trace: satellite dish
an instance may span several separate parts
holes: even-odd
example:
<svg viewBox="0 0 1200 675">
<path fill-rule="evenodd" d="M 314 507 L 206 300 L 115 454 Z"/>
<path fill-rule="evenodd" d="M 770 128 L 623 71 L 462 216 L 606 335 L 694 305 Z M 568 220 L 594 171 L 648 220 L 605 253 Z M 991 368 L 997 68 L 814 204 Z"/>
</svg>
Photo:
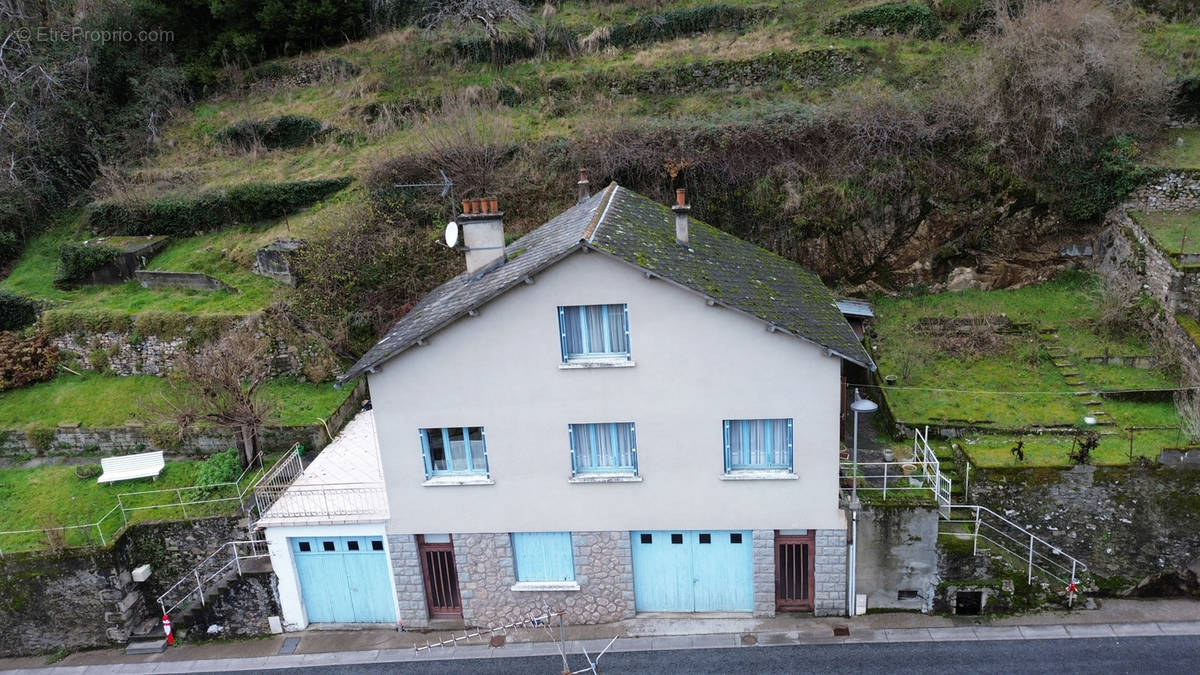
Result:
<svg viewBox="0 0 1200 675">
<path fill-rule="evenodd" d="M 457 223 L 451 220 L 447 225 L 445 231 L 445 243 L 452 248 L 457 244 L 459 236 L 459 229 Z"/>
</svg>

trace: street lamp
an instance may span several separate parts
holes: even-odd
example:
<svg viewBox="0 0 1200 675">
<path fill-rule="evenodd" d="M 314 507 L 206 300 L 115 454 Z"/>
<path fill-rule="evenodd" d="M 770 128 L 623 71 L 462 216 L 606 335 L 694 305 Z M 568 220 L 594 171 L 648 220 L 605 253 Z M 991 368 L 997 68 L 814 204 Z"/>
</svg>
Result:
<svg viewBox="0 0 1200 675">
<path fill-rule="evenodd" d="M 854 414 L 852 497 L 849 507 L 851 518 L 851 532 L 847 564 L 847 616 L 854 617 L 857 613 L 856 574 L 857 558 L 857 522 L 858 510 L 862 507 L 857 498 L 857 480 L 858 464 L 857 460 L 858 444 L 858 417 L 860 413 L 867 414 L 875 412 L 878 408 L 877 404 L 867 399 L 862 398 L 857 388 L 854 392 L 854 401 L 849 405 Z"/>
<path fill-rule="evenodd" d="M 862 398 L 857 388 L 854 389 L 854 400 L 851 404 L 850 407 L 854 414 L 853 453 L 852 466 L 853 464 L 852 489 L 852 496 L 851 503 L 857 503 L 857 478 L 858 464 L 857 460 L 858 446 L 858 432 L 859 422 L 858 417 L 860 413 L 865 414 L 873 413 L 878 409 L 878 405 L 869 399 Z"/>
</svg>

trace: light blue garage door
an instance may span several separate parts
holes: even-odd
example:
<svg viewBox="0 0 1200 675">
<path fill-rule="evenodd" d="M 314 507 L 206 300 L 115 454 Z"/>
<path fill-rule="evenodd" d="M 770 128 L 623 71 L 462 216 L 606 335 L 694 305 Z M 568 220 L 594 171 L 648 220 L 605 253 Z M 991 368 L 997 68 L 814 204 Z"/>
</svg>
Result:
<svg viewBox="0 0 1200 675">
<path fill-rule="evenodd" d="M 700 531 L 648 531 L 631 533 L 634 571 L 635 605 L 637 611 L 700 612 L 736 611 L 748 612 L 753 610 L 753 563 L 750 531 Z"/>
<path fill-rule="evenodd" d="M 301 588 L 302 597 L 309 622 L 366 623 L 395 623 L 394 599 L 389 578 L 390 568 L 381 537 L 322 537 L 318 538 L 291 538 L 290 542 Z"/>
</svg>

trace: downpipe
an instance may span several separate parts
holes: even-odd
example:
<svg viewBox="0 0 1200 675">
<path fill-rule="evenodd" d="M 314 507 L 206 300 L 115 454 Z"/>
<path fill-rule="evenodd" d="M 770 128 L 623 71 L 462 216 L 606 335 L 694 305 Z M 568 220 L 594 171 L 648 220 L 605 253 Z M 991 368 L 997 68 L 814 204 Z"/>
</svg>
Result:
<svg viewBox="0 0 1200 675">
<path fill-rule="evenodd" d="M 851 505 L 851 534 L 849 546 L 847 580 L 848 580 L 847 593 L 847 616 L 853 618 L 856 614 L 856 584 L 857 530 L 858 510 L 855 505 Z"/>
</svg>

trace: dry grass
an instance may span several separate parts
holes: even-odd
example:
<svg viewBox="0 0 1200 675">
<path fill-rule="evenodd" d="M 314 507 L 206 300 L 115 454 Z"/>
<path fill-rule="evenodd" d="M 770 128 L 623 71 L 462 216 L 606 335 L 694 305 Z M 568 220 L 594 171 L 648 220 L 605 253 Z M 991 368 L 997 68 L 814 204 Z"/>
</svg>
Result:
<svg viewBox="0 0 1200 675">
<path fill-rule="evenodd" d="M 684 60 L 703 58 L 728 60 L 751 58 L 771 51 L 792 50 L 797 46 L 797 35 L 795 31 L 776 27 L 761 27 L 744 33 L 728 32 L 713 32 L 656 43 L 632 53 L 632 64 L 643 67 L 656 67 Z"/>
</svg>

